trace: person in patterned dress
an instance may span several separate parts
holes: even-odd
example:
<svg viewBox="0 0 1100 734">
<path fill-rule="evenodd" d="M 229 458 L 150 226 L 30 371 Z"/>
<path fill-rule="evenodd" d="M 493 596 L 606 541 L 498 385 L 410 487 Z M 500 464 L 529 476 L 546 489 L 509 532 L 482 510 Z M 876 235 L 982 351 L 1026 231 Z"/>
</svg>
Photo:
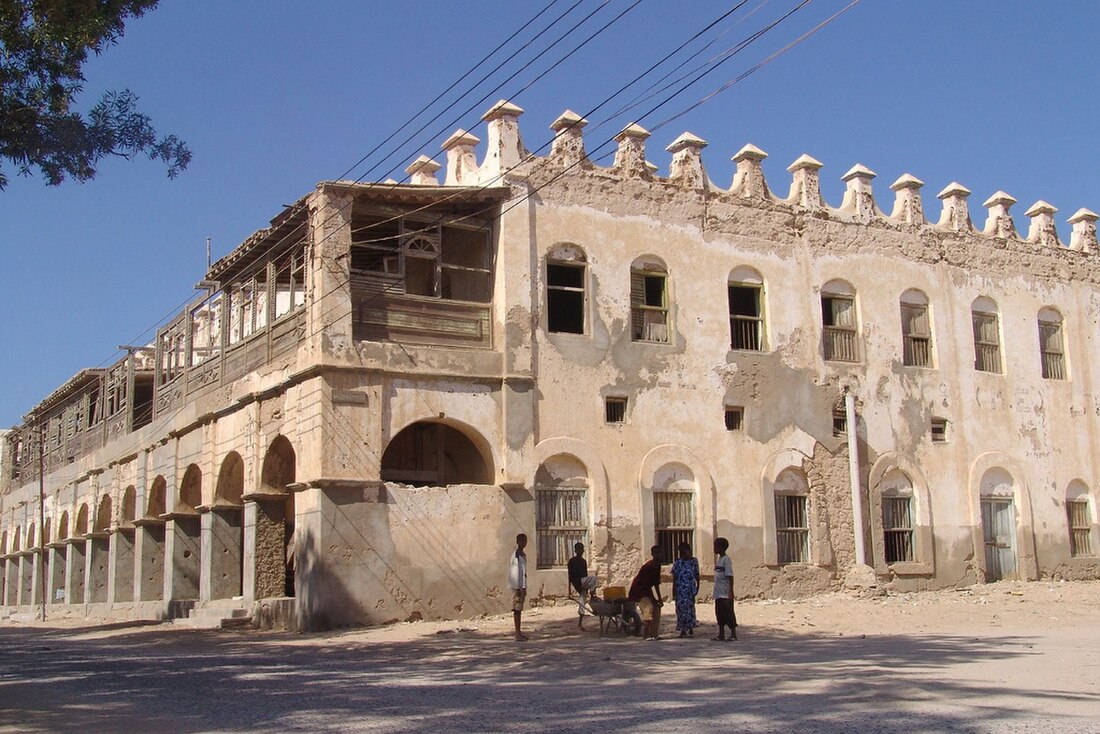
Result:
<svg viewBox="0 0 1100 734">
<path fill-rule="evenodd" d="M 691 546 L 686 542 L 678 544 L 678 559 L 672 564 L 671 573 L 676 611 L 677 627 L 680 637 L 694 637 L 694 628 L 697 624 L 695 608 L 699 585 L 700 574 L 698 561 L 692 554 Z"/>
</svg>

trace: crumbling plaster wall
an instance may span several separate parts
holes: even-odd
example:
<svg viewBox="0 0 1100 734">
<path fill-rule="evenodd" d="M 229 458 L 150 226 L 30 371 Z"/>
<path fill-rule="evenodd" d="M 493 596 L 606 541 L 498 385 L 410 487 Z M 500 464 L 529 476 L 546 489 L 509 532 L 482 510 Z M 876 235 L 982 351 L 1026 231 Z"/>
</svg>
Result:
<svg viewBox="0 0 1100 734">
<path fill-rule="evenodd" d="M 545 292 L 545 254 L 558 243 L 575 243 L 585 251 L 589 265 L 589 320 L 585 335 L 545 333 L 545 316 L 537 333 L 540 436 L 572 436 L 592 445 L 605 460 L 624 535 L 635 531 L 643 514 L 631 462 L 656 443 L 679 442 L 704 448 L 714 462 L 719 493 L 718 525 L 759 527 L 758 470 L 766 457 L 783 447 L 785 429 L 794 426 L 818 440 L 808 473 L 827 489 L 828 537 L 836 557 L 827 565 L 835 582 L 854 561 L 846 450 L 830 438 L 831 411 L 846 384 L 860 401 L 862 490 L 866 513 L 867 471 L 877 455 L 896 451 L 912 458 L 930 478 L 934 508 L 933 575 L 894 580 L 904 587 L 968 583 L 985 562 L 975 551 L 972 532 L 977 500 L 968 467 L 982 452 L 998 446 L 1019 459 L 1019 480 L 1044 498 L 1035 505 L 1034 531 L 1046 557 L 1037 559 L 1041 574 L 1060 573 L 1068 558 L 1063 493 L 1070 480 L 1095 468 L 1095 369 L 1088 357 L 1095 344 L 1097 265 L 1075 253 L 1033 245 L 875 222 L 865 226 L 758 201 L 749 207 L 722 197 L 651 181 L 625 180 L 597 171 L 579 171 L 541 189 L 535 236 L 540 294 Z M 657 255 L 668 265 L 673 336 L 667 345 L 632 343 L 628 332 L 630 263 L 643 253 Z M 768 352 L 730 352 L 724 276 L 740 265 L 756 267 L 765 280 Z M 843 278 L 856 288 L 863 357 L 857 365 L 821 362 L 819 288 L 833 278 Z M 931 302 L 936 365 L 930 369 L 902 367 L 898 298 L 909 287 L 923 290 Z M 980 295 L 995 298 L 1001 312 L 1005 375 L 988 375 L 974 371 L 970 303 Z M 1043 380 L 1040 376 L 1037 313 L 1044 306 L 1057 306 L 1064 316 L 1070 381 Z M 602 399 L 609 394 L 630 396 L 626 425 L 604 425 Z M 745 435 L 730 435 L 720 426 L 723 403 L 746 406 Z M 736 557 L 742 577 L 759 578 L 759 554 L 750 547 Z M 950 420 L 948 443 L 933 446 L 928 437 L 931 416 Z M 749 586 L 755 591 L 792 571 L 774 568 Z M 531 181 L 546 183 L 535 170 Z"/>
</svg>

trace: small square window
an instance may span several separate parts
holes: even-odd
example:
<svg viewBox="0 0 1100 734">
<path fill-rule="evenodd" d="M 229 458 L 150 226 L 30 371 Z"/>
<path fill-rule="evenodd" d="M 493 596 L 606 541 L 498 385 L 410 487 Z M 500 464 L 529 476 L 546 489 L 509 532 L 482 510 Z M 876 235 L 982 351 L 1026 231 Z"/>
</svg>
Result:
<svg viewBox="0 0 1100 734">
<path fill-rule="evenodd" d="M 843 410 L 834 410 L 832 419 L 833 433 L 833 437 L 843 437 L 847 435 L 848 428 L 847 423 L 847 413 Z"/>
<path fill-rule="evenodd" d="M 739 431 L 743 429 L 744 412 L 744 408 L 740 406 L 727 406 L 725 410 L 725 426 L 728 431 Z"/>
<path fill-rule="evenodd" d="M 627 399 L 620 397 L 609 397 L 605 399 L 605 421 L 608 423 L 621 423 L 625 421 Z"/>
<path fill-rule="evenodd" d="M 947 439 L 947 428 L 948 422 L 946 419 L 933 417 L 931 420 L 930 428 L 932 442 L 939 443 L 944 443 Z"/>
</svg>

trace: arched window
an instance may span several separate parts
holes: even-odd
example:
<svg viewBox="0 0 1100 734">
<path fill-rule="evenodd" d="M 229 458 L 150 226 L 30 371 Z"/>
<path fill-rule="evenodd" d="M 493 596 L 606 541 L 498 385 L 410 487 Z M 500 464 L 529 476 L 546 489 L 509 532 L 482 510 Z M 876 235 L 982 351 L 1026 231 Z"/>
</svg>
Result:
<svg viewBox="0 0 1100 734">
<path fill-rule="evenodd" d="M 93 529 L 95 533 L 104 533 L 108 531 L 111 525 L 112 518 L 111 517 L 112 503 L 109 495 L 105 495 L 101 498 L 95 518 Z"/>
<path fill-rule="evenodd" d="M 1064 350 L 1063 327 L 1063 317 L 1055 308 L 1045 307 L 1038 312 L 1038 327 L 1042 377 L 1046 379 L 1065 380 L 1067 375 Z"/>
<path fill-rule="evenodd" d="M 727 289 L 730 329 L 730 348 L 736 350 L 761 351 L 766 349 L 766 333 L 763 307 L 764 303 L 763 279 L 759 272 L 750 267 L 743 266 L 734 270 L 730 275 L 727 282 Z"/>
<path fill-rule="evenodd" d="M 911 289 L 903 293 L 900 300 L 903 346 L 903 364 L 907 366 L 926 367 L 933 367 L 933 358 L 929 304 L 926 295 L 919 290 Z"/>
<path fill-rule="evenodd" d="M 669 318 L 668 275 L 667 267 L 660 259 L 650 256 L 637 259 L 632 265 L 630 274 L 631 338 L 635 341 L 665 343 L 669 342 L 670 323 Z"/>
<path fill-rule="evenodd" d="M 190 512 L 195 510 L 202 505 L 202 472 L 196 464 L 191 464 L 186 469 L 179 489 L 179 502 L 177 511 Z"/>
<path fill-rule="evenodd" d="M 587 264 L 585 254 L 582 249 L 574 245 L 562 244 L 551 249 L 546 258 L 546 292 L 547 328 L 548 332 L 581 334 L 585 334 L 587 301 L 586 291 L 587 281 Z"/>
<path fill-rule="evenodd" d="M 586 466 L 574 457 L 563 453 L 547 459 L 536 471 L 535 482 L 537 553 L 537 567 L 542 568 L 565 566 L 572 555 L 575 543 L 579 542 L 588 545 L 588 478 Z"/>
<path fill-rule="evenodd" d="M 230 451 L 223 461 L 220 469 L 215 490 L 215 504 L 238 506 L 242 504 L 242 497 L 244 489 L 244 462 L 236 451 Z"/>
<path fill-rule="evenodd" d="M 998 309 L 995 301 L 986 297 L 979 297 L 972 303 L 972 315 L 975 355 L 975 370 L 994 373 L 1002 373 L 1001 343 Z"/>
<path fill-rule="evenodd" d="M 146 505 L 146 516 L 150 518 L 158 518 L 166 513 L 166 492 L 167 486 L 165 478 L 159 474 L 154 479 L 149 489 Z"/>
<path fill-rule="evenodd" d="M 669 463 L 658 469 L 653 476 L 653 502 L 655 542 L 661 549 L 662 558 L 665 563 L 670 563 L 677 558 L 677 549 L 680 543 L 686 543 L 695 548 L 695 508 L 696 482 L 693 472 L 687 466 L 677 463 Z"/>
<path fill-rule="evenodd" d="M 856 306 L 856 290 L 848 283 L 841 280 L 833 280 L 822 286 L 821 298 L 823 337 L 823 353 L 826 361 L 859 362 L 858 325 Z"/>
<path fill-rule="evenodd" d="M 484 454 L 466 434 L 451 426 L 440 422 L 422 421 L 406 427 L 391 439 L 382 456 L 381 465 L 381 480 L 419 486 L 444 486 L 452 484 L 486 484 L 491 481 L 492 473 L 491 467 Z"/>
<path fill-rule="evenodd" d="M 792 467 L 784 470 L 779 474 L 774 483 L 776 542 L 778 564 L 810 563 L 809 525 L 810 509 L 808 482 L 804 473 Z"/>
<path fill-rule="evenodd" d="M 1076 557 L 1086 557 L 1094 555 L 1092 537 L 1094 533 L 1094 524 L 1089 499 L 1089 492 L 1087 486 L 1079 480 L 1075 480 L 1068 486 L 1066 502 L 1069 531 L 1071 556 Z"/>
<path fill-rule="evenodd" d="M 895 469 L 886 474 L 880 483 L 881 513 L 884 559 L 887 564 L 903 562 L 911 562 L 915 560 L 914 541 L 914 504 L 912 483 L 902 471 Z"/>
</svg>

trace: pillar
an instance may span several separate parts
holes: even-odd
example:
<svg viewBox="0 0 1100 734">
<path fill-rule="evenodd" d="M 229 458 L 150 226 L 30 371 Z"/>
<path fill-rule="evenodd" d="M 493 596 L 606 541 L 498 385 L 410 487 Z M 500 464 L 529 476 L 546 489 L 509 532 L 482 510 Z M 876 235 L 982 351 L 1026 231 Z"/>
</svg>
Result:
<svg viewBox="0 0 1100 734">
<path fill-rule="evenodd" d="M 66 604 L 80 604 L 84 602 L 85 594 L 85 578 L 86 568 L 85 561 L 86 557 L 85 548 L 86 541 L 82 538 L 70 539 L 67 550 L 65 593 L 64 599 Z"/>
<path fill-rule="evenodd" d="M 173 514 L 166 522 L 164 528 L 165 536 L 164 540 L 165 556 L 163 599 L 168 600 L 195 600 L 199 598 L 199 590 L 201 563 L 200 520 L 198 515 Z"/>
<path fill-rule="evenodd" d="M 202 515 L 202 557 L 204 561 L 200 599 L 227 599 L 242 595 L 243 507 L 236 506 L 214 507 Z"/>
<path fill-rule="evenodd" d="M 47 591 L 49 604 L 64 603 L 65 599 L 67 555 L 67 545 L 63 543 L 54 543 L 49 548 L 49 562 Z"/>
<path fill-rule="evenodd" d="M 286 495 L 273 494 L 246 502 L 244 514 L 244 594 L 247 598 L 258 599 L 287 596 L 286 555 L 286 520 L 285 515 Z"/>
<path fill-rule="evenodd" d="M 134 600 L 135 564 L 134 546 L 135 542 L 135 528 L 119 528 L 110 536 L 109 589 L 109 599 L 111 603 L 129 602 Z"/>
<path fill-rule="evenodd" d="M 134 536 L 134 554 L 136 559 L 134 565 L 134 601 L 153 601 L 163 599 L 165 584 L 165 524 L 160 521 L 150 520 L 142 521 L 138 520 Z"/>
<path fill-rule="evenodd" d="M 110 541 L 107 533 L 98 532 L 88 536 L 86 548 L 86 586 L 85 599 L 86 603 L 106 603 L 108 599 L 109 571 L 109 562 L 110 556 L 109 545 Z"/>
</svg>

